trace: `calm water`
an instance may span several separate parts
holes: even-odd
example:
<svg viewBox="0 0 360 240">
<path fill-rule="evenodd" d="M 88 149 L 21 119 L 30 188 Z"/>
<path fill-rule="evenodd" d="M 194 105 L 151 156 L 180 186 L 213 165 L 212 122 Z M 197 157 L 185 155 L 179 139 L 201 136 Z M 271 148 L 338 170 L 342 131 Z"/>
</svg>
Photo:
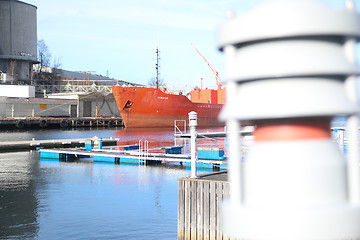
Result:
<svg viewBox="0 0 360 240">
<path fill-rule="evenodd" d="M 153 166 L 121 165 L 94 163 L 66 163 L 50 160 L 40 160 L 38 152 L 0 153 L 0 239 L 177 239 L 177 179 L 190 175 L 190 171 L 180 166 Z M 0 132 L 0 141 L 42 139 L 84 138 L 96 136 L 106 138 L 115 137 L 120 139 L 119 144 L 133 144 L 141 140 L 149 140 L 149 148 L 161 146 L 169 146 L 174 145 L 173 130 L 155 129 L 81 130 L 14 131 L 10 132 Z M 201 140 L 198 145 L 223 146 L 224 141 Z M 199 175 L 205 171 L 198 171 Z M 190 148 L 186 147 L 185 152 Z"/>
</svg>

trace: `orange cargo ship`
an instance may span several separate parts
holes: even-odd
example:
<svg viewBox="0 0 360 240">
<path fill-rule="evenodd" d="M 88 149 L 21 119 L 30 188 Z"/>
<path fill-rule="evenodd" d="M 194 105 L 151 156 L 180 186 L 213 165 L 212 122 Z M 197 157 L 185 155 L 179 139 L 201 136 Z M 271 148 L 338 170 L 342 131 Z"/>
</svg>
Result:
<svg viewBox="0 0 360 240">
<path fill-rule="evenodd" d="M 188 113 L 194 111 L 198 113 L 198 127 L 220 126 L 224 126 L 224 123 L 218 121 L 218 116 L 225 100 L 225 90 L 223 89 L 216 90 L 208 89 L 202 90 L 198 89 L 191 92 L 191 100 L 181 94 L 166 93 L 166 90 L 162 90 L 154 88 L 140 87 L 132 87 L 112 86 L 112 90 L 120 113 L 123 119 L 125 127 L 133 128 L 138 127 L 174 127 L 175 120 L 188 120 Z"/>
</svg>

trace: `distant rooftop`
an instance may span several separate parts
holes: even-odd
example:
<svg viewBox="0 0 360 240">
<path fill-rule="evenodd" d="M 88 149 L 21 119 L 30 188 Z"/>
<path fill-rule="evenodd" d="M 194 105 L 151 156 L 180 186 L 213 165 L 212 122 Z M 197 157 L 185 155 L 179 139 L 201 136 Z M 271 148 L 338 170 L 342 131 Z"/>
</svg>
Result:
<svg viewBox="0 0 360 240">
<path fill-rule="evenodd" d="M 61 75 L 63 75 L 63 76 L 75 79 L 84 80 L 115 80 L 117 79 L 107 77 L 105 76 L 100 75 L 87 72 L 77 71 L 70 71 L 61 69 Z"/>
</svg>

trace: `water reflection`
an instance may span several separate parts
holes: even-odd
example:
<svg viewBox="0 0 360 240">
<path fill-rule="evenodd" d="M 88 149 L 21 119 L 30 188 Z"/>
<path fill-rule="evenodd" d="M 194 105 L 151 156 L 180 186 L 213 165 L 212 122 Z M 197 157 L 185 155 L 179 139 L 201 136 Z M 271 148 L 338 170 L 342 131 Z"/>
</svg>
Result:
<svg viewBox="0 0 360 240">
<path fill-rule="evenodd" d="M 0 239 L 175 239 L 177 235 L 177 178 L 191 175 L 189 171 L 178 165 L 156 166 L 120 165 L 84 162 L 67 163 L 51 160 L 40 160 L 37 152 L 22 152 L 18 153 L 0 153 Z M 105 138 L 114 137 L 119 138 L 119 145 L 135 144 L 140 140 L 149 140 L 149 148 L 153 148 L 174 145 L 173 129 L 126 129 L 112 130 L 106 129 L 94 131 L 75 130 L 59 131 L 54 130 L 44 131 L 30 131 L 25 133 L 19 132 L 0 134 L 0 141 L 15 140 L 45 139 L 84 138 L 96 136 Z M 223 146 L 224 140 L 216 141 L 206 139 L 199 139 L 198 145 L 207 144 L 211 146 Z M 199 169 L 199 173 L 205 172 Z M 189 144 L 187 139 L 184 143 Z"/>
<path fill-rule="evenodd" d="M 34 238 L 36 235 L 38 230 L 37 219 L 37 213 L 38 203 L 36 191 L 36 181 L 34 177 L 39 168 L 39 161 L 31 161 L 32 154 L 11 153 L 13 154 L 0 154 L 0 238 L 4 238 L 14 236 L 18 238 Z"/>
</svg>

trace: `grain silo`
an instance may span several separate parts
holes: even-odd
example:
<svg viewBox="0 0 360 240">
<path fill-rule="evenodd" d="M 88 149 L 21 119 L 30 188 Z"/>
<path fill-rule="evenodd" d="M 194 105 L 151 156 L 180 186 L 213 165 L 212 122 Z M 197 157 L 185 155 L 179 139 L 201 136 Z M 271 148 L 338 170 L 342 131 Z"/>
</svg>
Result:
<svg viewBox="0 0 360 240">
<path fill-rule="evenodd" d="M 37 7 L 27 3 L 15 0 L 0 0 L 0 73 L 3 77 L 2 82 L 12 82 L 18 80 L 28 80 L 31 78 L 32 66 L 37 60 Z"/>
</svg>

